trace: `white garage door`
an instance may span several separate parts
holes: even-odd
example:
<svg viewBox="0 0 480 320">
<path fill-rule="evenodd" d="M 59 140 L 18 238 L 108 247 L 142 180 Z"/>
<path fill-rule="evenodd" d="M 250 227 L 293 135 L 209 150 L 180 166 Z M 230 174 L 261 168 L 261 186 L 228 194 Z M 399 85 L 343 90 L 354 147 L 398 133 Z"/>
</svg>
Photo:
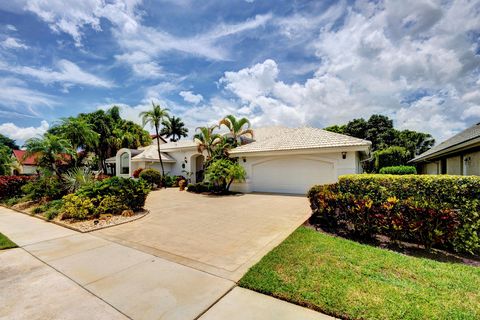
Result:
<svg viewBox="0 0 480 320">
<path fill-rule="evenodd" d="M 252 191 L 261 192 L 291 193 L 300 194 L 305 194 L 313 185 L 331 183 L 335 182 L 334 166 L 332 163 L 316 160 L 289 157 L 287 158 L 278 158 L 259 163 L 252 166 Z"/>
</svg>

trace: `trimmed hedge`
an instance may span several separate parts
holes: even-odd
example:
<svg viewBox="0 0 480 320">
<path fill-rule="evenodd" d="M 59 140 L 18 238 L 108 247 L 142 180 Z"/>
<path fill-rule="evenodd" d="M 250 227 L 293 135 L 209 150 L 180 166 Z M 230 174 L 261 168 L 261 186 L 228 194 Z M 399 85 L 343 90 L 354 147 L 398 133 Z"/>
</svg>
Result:
<svg viewBox="0 0 480 320">
<path fill-rule="evenodd" d="M 417 174 L 416 168 L 413 166 L 391 166 L 387 167 L 384 167 L 380 169 L 379 173 L 382 174 L 404 175 L 409 174 Z"/>
<path fill-rule="evenodd" d="M 151 168 L 147 169 L 145 169 L 139 174 L 139 178 L 146 181 L 152 188 L 154 185 L 158 186 L 158 187 L 162 185 L 162 177 L 161 173 L 158 170 Z"/>
<path fill-rule="evenodd" d="M 371 238 L 378 234 L 387 236 L 394 240 L 413 242 L 427 247 L 435 246 L 460 252 L 475 254 L 480 254 L 480 178 L 442 175 L 393 175 L 363 174 L 342 176 L 336 184 L 312 187 L 308 195 L 313 213 L 310 221 L 327 229 L 342 230 L 352 236 L 366 239 Z"/>
<path fill-rule="evenodd" d="M 22 187 L 31 181 L 35 179 L 35 177 L 27 176 L 0 176 L 0 200 L 21 196 L 25 193 L 22 192 Z"/>
<path fill-rule="evenodd" d="M 402 147 L 396 146 L 392 146 L 385 149 L 376 151 L 373 155 L 375 160 L 375 167 L 377 171 L 384 167 L 395 166 L 400 166 L 406 164 L 410 157 L 409 151 Z"/>
</svg>

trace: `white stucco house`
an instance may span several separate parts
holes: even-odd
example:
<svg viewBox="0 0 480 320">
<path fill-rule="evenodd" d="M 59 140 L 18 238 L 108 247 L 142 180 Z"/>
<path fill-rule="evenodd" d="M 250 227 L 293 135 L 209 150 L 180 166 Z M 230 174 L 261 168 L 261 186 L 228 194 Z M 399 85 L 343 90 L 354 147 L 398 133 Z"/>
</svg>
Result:
<svg viewBox="0 0 480 320">
<path fill-rule="evenodd" d="M 263 192 L 305 194 L 312 185 L 319 184 L 334 183 L 340 175 L 346 174 L 363 173 L 361 161 L 369 157 L 371 142 L 364 140 L 315 128 L 304 127 L 300 128 L 268 127 L 254 129 L 255 137 L 251 142 L 231 150 L 230 155 L 239 159 L 239 163 L 244 167 L 247 173 L 246 182 L 232 184 L 232 190 L 244 192 Z M 183 140 L 176 142 L 166 142 L 161 139 L 161 149 L 165 172 L 172 175 L 182 175 L 190 178 L 192 183 L 200 182 L 203 178 L 203 165 L 205 156 L 197 151 L 197 145 L 192 140 Z M 134 150 L 128 149 L 120 149 L 114 158 L 109 159 L 109 163 L 115 163 L 117 176 L 130 177 L 137 168 L 150 168 L 161 169 L 155 140 L 152 145 Z"/>
</svg>

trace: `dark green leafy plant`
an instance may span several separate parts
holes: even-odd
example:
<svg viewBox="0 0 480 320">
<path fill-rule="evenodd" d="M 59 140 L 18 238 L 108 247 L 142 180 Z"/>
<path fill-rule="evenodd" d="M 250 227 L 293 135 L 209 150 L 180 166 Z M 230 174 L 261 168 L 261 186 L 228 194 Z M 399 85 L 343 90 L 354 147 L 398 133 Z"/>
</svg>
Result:
<svg viewBox="0 0 480 320">
<path fill-rule="evenodd" d="M 417 174 L 416 168 L 413 166 L 391 166 L 387 167 L 384 167 L 380 169 L 379 173 L 382 174 L 404 175 L 409 174 Z"/>
<path fill-rule="evenodd" d="M 51 171 L 47 170 L 42 170 L 41 174 L 35 179 L 23 186 L 22 190 L 30 200 L 39 200 L 43 198 L 49 200 L 59 199 L 66 194 L 63 183 L 58 176 Z"/>
<path fill-rule="evenodd" d="M 150 168 L 151 169 L 146 169 L 142 171 L 139 175 L 139 178 L 143 180 L 148 183 L 149 186 L 153 188 L 156 184 L 157 187 L 162 185 L 162 176 L 160 172 L 158 170 Z"/>
<path fill-rule="evenodd" d="M 396 146 L 392 146 L 382 150 L 376 151 L 373 155 L 375 159 L 375 166 L 377 173 L 381 168 L 385 167 L 398 166 L 402 166 L 406 164 L 411 157 L 410 153 L 405 148 Z"/>
<path fill-rule="evenodd" d="M 245 179 L 246 175 L 245 169 L 238 163 L 229 159 L 220 159 L 212 162 L 205 172 L 205 176 L 207 180 L 212 183 L 215 187 L 215 192 L 228 192 L 231 185 L 235 180 L 239 181 L 243 181 Z"/>
<path fill-rule="evenodd" d="M 427 247 L 436 246 L 460 252 L 480 254 L 480 177 L 409 175 L 366 175 L 349 175 L 340 177 L 337 184 L 312 187 L 308 194 L 313 212 L 311 222 L 331 230 L 343 230 L 350 235 L 367 239 L 379 234 L 385 235 L 396 241 L 401 240 L 421 244 Z"/>
</svg>

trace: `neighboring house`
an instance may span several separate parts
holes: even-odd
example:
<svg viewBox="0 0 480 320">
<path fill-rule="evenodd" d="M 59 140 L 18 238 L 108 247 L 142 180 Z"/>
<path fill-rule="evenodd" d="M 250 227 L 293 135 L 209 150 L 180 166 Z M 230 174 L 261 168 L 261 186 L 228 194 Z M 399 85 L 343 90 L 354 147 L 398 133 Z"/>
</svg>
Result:
<svg viewBox="0 0 480 320">
<path fill-rule="evenodd" d="M 424 174 L 440 174 L 463 175 L 480 175 L 480 123 L 477 124 L 463 131 L 441 143 L 435 146 L 411 160 L 410 162 L 416 164 L 418 168 L 418 172 Z"/>
<path fill-rule="evenodd" d="M 14 162 L 12 173 L 14 175 L 30 175 L 37 174 L 37 169 L 38 169 L 36 160 L 35 156 L 25 157 L 26 151 L 24 150 L 13 150 L 12 155 Z"/>
<path fill-rule="evenodd" d="M 267 192 L 305 194 L 312 185 L 336 182 L 339 175 L 363 172 L 361 161 L 369 156 L 371 142 L 315 128 L 296 128 L 270 127 L 254 129 L 255 139 L 249 143 L 233 149 L 230 153 L 232 157 L 239 158 L 239 162 L 245 169 L 247 173 L 247 178 L 245 182 L 232 184 L 232 190 L 247 192 Z M 162 159 L 164 163 L 165 172 L 172 175 L 181 175 L 190 177 L 192 183 L 201 181 L 203 177 L 203 166 L 205 159 L 204 155 L 198 153 L 196 144 L 190 140 L 181 140 L 177 142 L 161 142 Z M 117 176 L 130 177 L 137 168 L 154 168 L 160 170 L 156 141 L 151 146 L 135 149 L 122 149 L 118 151 L 115 159 L 108 159 L 111 163 L 115 160 Z"/>
</svg>

